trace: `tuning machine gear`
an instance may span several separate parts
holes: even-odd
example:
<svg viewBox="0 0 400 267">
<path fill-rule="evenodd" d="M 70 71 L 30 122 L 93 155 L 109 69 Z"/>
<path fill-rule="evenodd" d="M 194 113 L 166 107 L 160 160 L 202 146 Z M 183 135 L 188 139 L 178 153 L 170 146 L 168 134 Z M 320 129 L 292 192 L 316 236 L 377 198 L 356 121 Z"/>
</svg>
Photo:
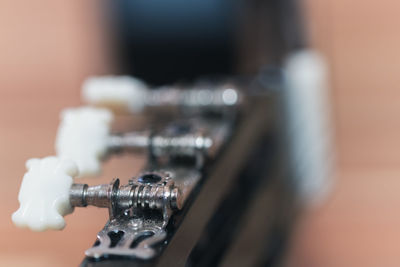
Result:
<svg viewBox="0 0 400 267">
<path fill-rule="evenodd" d="M 143 82 L 135 78 L 127 76 L 105 76 L 101 77 L 93 77 L 89 78 L 83 83 L 82 90 L 82 95 L 83 101 L 91 105 L 113 107 L 118 109 L 127 110 L 131 113 L 138 113 L 143 111 L 147 108 L 162 107 L 177 107 L 185 109 L 203 111 L 216 110 L 220 111 L 226 108 L 238 106 L 244 101 L 243 96 L 241 92 L 234 83 L 228 82 L 219 84 L 200 82 L 190 87 L 182 87 L 178 85 L 150 89 L 150 87 Z"/>
<path fill-rule="evenodd" d="M 86 252 L 87 256 L 98 257 L 109 255 L 132 256 L 143 258 L 149 258 L 155 254 L 150 244 L 161 242 L 166 236 L 165 228 L 169 221 L 172 214 L 182 209 L 189 194 L 200 179 L 200 172 L 189 168 L 180 168 L 172 170 L 161 170 L 147 171 L 129 180 L 127 185 L 120 185 L 120 179 L 115 179 L 109 184 L 91 186 L 73 183 L 73 179 L 77 174 L 77 167 L 72 161 L 64 160 L 53 156 L 40 159 L 32 159 L 27 162 L 27 172 L 23 179 L 19 195 L 20 207 L 12 216 L 12 220 L 17 226 L 29 228 L 34 231 L 61 230 L 66 226 L 63 216 L 72 213 L 74 207 L 85 207 L 89 205 L 101 208 L 108 208 L 110 217 L 104 229 L 98 233 L 98 244 Z M 119 236 L 118 241 L 114 234 L 119 234 L 125 237 Z"/>
<path fill-rule="evenodd" d="M 101 163 L 104 158 L 111 154 L 123 151 L 138 152 L 147 152 L 152 158 L 169 158 L 179 156 L 179 157 L 194 158 L 196 162 L 201 162 L 204 157 L 212 156 L 217 145 L 212 138 L 208 136 L 205 127 L 201 127 L 201 120 L 194 123 L 189 121 L 185 122 L 185 131 L 177 131 L 173 129 L 180 127 L 175 124 L 168 125 L 164 131 L 141 131 L 118 134 L 111 134 L 111 128 L 113 119 L 113 115 L 107 110 L 102 108 L 88 107 L 80 107 L 67 109 L 62 112 L 61 121 L 58 131 L 55 145 L 58 156 L 63 159 L 70 159 L 78 164 L 80 176 L 93 176 L 101 173 Z"/>
<path fill-rule="evenodd" d="M 141 131 L 118 133 L 112 133 L 114 113 L 105 108 L 90 106 L 66 109 L 62 113 L 55 145 L 57 155 L 40 159 L 32 159 L 27 162 L 27 171 L 22 181 L 19 197 L 20 207 L 12 216 L 12 220 L 17 226 L 30 228 L 35 231 L 60 230 L 65 227 L 64 216 L 73 212 L 75 207 L 92 206 L 109 209 L 109 219 L 103 229 L 98 233 L 96 244 L 85 252 L 88 257 L 96 258 L 112 256 L 135 257 L 142 259 L 153 258 L 169 240 L 167 230 L 176 227 L 188 198 L 197 187 L 205 170 L 205 161 L 215 157 L 231 135 L 235 116 L 228 116 L 224 113 L 194 114 L 190 112 L 175 118 L 167 124 L 159 119 L 157 128 Z M 110 78 L 99 97 L 93 104 L 99 105 L 103 96 L 110 101 L 124 105 L 137 105 L 131 111 L 139 111 L 137 104 L 145 98 L 143 107 L 162 106 L 171 106 L 207 110 L 214 108 L 237 106 L 241 101 L 241 97 L 237 90 L 230 87 L 221 87 L 212 93 L 206 88 L 194 87 L 187 92 L 175 87 L 169 87 L 155 91 L 149 90 L 144 84 L 129 78 L 124 79 L 124 87 L 120 84 L 115 87 L 120 97 L 118 101 L 110 94 L 108 84 L 114 84 L 113 78 Z M 109 156 L 125 151 L 148 154 L 147 166 L 142 173 L 130 179 L 127 183 L 121 185 L 119 179 L 114 179 L 108 184 L 93 185 L 74 183 L 74 178 L 97 175 L 101 172 L 102 161 Z M 132 99 L 132 90 L 137 90 L 135 102 Z M 128 104 L 125 98 L 130 99 Z"/>
</svg>

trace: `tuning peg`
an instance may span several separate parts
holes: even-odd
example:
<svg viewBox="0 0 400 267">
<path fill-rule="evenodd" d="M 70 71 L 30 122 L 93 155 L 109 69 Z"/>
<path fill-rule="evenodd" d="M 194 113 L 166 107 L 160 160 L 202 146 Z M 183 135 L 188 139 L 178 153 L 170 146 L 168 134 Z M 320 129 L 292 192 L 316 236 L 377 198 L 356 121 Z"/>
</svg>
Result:
<svg viewBox="0 0 400 267">
<path fill-rule="evenodd" d="M 138 79 L 126 76 L 106 76 L 104 77 L 95 77 L 89 78 L 83 83 L 82 90 L 82 97 L 85 102 L 92 105 L 112 107 L 116 105 L 128 110 L 132 113 L 137 113 L 142 111 L 147 107 L 182 107 L 192 109 L 207 110 L 211 109 L 216 110 L 221 110 L 221 108 L 235 106 L 242 102 L 243 96 L 233 83 L 223 83 L 218 85 L 207 83 L 200 84 L 187 88 L 172 86 L 166 86 L 152 90 Z"/>
<path fill-rule="evenodd" d="M 72 161 L 66 160 L 62 160 L 53 156 L 40 159 L 35 158 L 27 161 L 26 164 L 27 171 L 24 176 L 18 197 L 20 205 L 19 209 L 13 213 L 12 218 L 13 223 L 20 227 L 27 227 L 35 231 L 42 231 L 50 229 L 59 230 L 63 229 L 65 226 L 64 216 L 72 212 L 73 208 L 70 203 L 69 196 L 69 192 L 70 188 L 73 183 L 73 179 L 78 173 L 78 168 Z"/>
<path fill-rule="evenodd" d="M 137 113 L 142 111 L 145 105 L 147 94 L 147 85 L 139 79 L 127 76 L 104 76 L 102 77 L 93 77 L 86 79 L 82 87 L 82 97 L 85 102 L 96 105 L 103 106 L 120 107 L 118 108 L 126 109 L 132 113 Z"/>
<path fill-rule="evenodd" d="M 104 208 L 109 208 L 111 219 L 134 207 L 136 208 L 161 210 L 168 212 L 181 209 L 183 204 L 183 199 L 180 190 L 171 178 L 171 172 L 147 172 L 129 181 L 128 185 L 119 186 L 119 179 L 115 179 L 109 184 L 90 186 L 86 184 L 74 184 L 73 179 L 78 173 L 78 169 L 73 161 L 61 159 L 54 156 L 50 156 L 40 159 L 35 158 L 28 160 L 26 164 L 27 170 L 23 178 L 18 198 L 20 205 L 19 209 L 12 214 L 12 220 L 18 227 L 27 227 L 34 231 L 61 230 L 66 226 L 63 216 L 73 212 L 74 207 L 85 207 L 89 205 Z"/>
<path fill-rule="evenodd" d="M 73 108 L 65 109 L 61 114 L 61 120 L 56 139 L 55 147 L 58 156 L 63 159 L 72 159 L 78 166 L 80 176 L 93 175 L 99 174 L 101 171 L 101 159 L 106 155 L 108 141 L 110 134 L 110 130 L 113 117 L 112 113 L 106 109 L 90 107 L 82 107 L 78 108 Z"/>
<path fill-rule="evenodd" d="M 101 173 L 101 163 L 107 154 L 116 153 L 123 151 L 138 152 L 148 152 L 151 156 L 162 158 L 173 156 L 188 157 L 196 158 L 204 156 L 211 156 L 215 148 L 218 144 L 198 130 L 176 135 L 166 135 L 162 133 L 153 133 L 148 131 L 138 132 L 131 132 L 118 135 L 112 134 L 110 129 L 113 118 L 112 114 L 108 110 L 99 108 L 90 107 L 69 108 L 62 112 L 60 125 L 58 131 L 55 145 L 57 154 L 60 158 L 73 160 L 78 165 L 80 177 L 85 176 L 94 176 Z"/>
</svg>

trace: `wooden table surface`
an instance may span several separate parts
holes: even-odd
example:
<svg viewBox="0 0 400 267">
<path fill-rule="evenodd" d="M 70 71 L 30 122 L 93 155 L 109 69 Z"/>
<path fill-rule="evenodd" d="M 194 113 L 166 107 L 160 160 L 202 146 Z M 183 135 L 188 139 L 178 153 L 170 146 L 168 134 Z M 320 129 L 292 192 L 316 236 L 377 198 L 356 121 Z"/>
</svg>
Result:
<svg viewBox="0 0 400 267">
<path fill-rule="evenodd" d="M 370 0 L 306 0 L 306 7 L 311 39 L 314 46 L 325 55 L 330 66 L 335 137 L 338 165 L 335 183 L 330 195 L 324 204 L 306 212 L 295 234 L 289 254 L 288 265 L 309 267 L 400 266 L 400 137 L 400 88 L 400 36 L 398 32 L 400 25 L 400 2 L 393 0 L 374 1 Z M 50 0 L 24 1 L 1 0 L 0 5 L 0 166 L 2 181 L 0 189 L 0 266 L 74 266 L 80 262 L 84 250 L 92 244 L 96 232 L 104 225 L 108 211 L 94 208 L 83 210 L 77 209 L 73 216 L 66 216 L 67 226 L 63 232 L 34 233 L 14 227 L 10 219 L 11 213 L 18 208 L 17 195 L 26 160 L 32 156 L 41 157 L 54 153 L 53 143 L 58 123 L 58 112 L 65 107 L 79 105 L 79 85 L 84 77 L 93 73 L 99 74 L 108 72 L 105 53 L 106 47 L 100 34 L 101 27 L 96 1 L 54 1 Z M 90 183 L 105 182 L 115 175 L 127 179 L 140 168 L 144 161 L 141 157 L 125 156 L 106 164 L 104 176 L 95 181 L 85 180 Z"/>
</svg>

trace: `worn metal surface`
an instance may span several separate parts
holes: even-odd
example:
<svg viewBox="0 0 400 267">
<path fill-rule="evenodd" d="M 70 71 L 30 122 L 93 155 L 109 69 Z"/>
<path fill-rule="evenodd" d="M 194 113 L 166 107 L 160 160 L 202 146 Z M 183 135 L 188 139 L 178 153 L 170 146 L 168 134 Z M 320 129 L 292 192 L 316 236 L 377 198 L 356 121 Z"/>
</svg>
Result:
<svg viewBox="0 0 400 267">
<path fill-rule="evenodd" d="M 274 112 L 273 111 L 273 97 L 267 94 L 260 97 L 255 97 L 252 100 L 253 105 L 243 110 L 237 124 L 234 129 L 232 137 L 221 152 L 214 159 L 209 161 L 201 169 L 202 177 L 200 183 L 194 184 L 185 200 L 186 204 L 180 212 L 173 214 L 166 227 L 166 236 L 164 241 L 161 246 L 153 246 L 159 249 L 156 257 L 152 259 L 144 261 L 134 257 L 111 257 L 100 261 L 92 258 L 86 258 L 81 266 L 146 266 L 150 265 L 169 266 L 184 266 L 192 250 L 198 242 L 205 227 L 214 214 L 218 206 L 223 199 L 225 195 L 229 194 L 230 186 L 238 176 L 239 172 L 245 167 L 250 154 L 259 143 L 266 133 L 270 131 L 273 125 Z M 116 225 L 110 224 L 108 229 L 113 229 Z"/>
</svg>

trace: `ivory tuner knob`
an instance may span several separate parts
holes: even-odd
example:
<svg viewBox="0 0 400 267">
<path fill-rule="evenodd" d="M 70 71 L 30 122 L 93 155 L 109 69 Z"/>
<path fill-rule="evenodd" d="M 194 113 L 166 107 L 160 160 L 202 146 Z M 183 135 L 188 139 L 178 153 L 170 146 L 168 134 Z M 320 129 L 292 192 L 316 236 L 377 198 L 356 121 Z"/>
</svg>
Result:
<svg viewBox="0 0 400 267">
<path fill-rule="evenodd" d="M 127 76 L 104 76 L 102 77 L 89 77 L 83 84 L 81 93 L 83 101 L 91 105 L 100 106 L 111 107 L 119 109 L 127 110 L 131 113 L 139 113 L 145 108 L 148 89 L 147 85 L 139 79 Z"/>
<path fill-rule="evenodd" d="M 78 173 L 78 169 L 74 162 L 67 160 L 62 160 L 54 156 L 50 156 L 41 159 L 35 158 L 31 159 L 26 162 L 27 171 L 24 176 L 18 197 L 20 205 L 19 209 L 12 214 L 12 220 L 14 224 L 20 227 L 27 227 L 34 231 L 43 231 L 51 229 L 56 230 L 62 230 L 65 226 L 65 221 L 63 216 L 73 212 L 73 208 L 70 203 L 69 194 L 70 187 L 73 183 L 73 179 Z"/>
<path fill-rule="evenodd" d="M 78 167 L 80 176 L 94 176 L 101 173 L 101 162 L 107 151 L 113 117 L 112 113 L 106 109 L 92 107 L 66 108 L 61 114 L 61 122 L 58 129 L 55 146 L 57 154 L 61 159 L 69 159 L 74 161 Z"/>
</svg>

